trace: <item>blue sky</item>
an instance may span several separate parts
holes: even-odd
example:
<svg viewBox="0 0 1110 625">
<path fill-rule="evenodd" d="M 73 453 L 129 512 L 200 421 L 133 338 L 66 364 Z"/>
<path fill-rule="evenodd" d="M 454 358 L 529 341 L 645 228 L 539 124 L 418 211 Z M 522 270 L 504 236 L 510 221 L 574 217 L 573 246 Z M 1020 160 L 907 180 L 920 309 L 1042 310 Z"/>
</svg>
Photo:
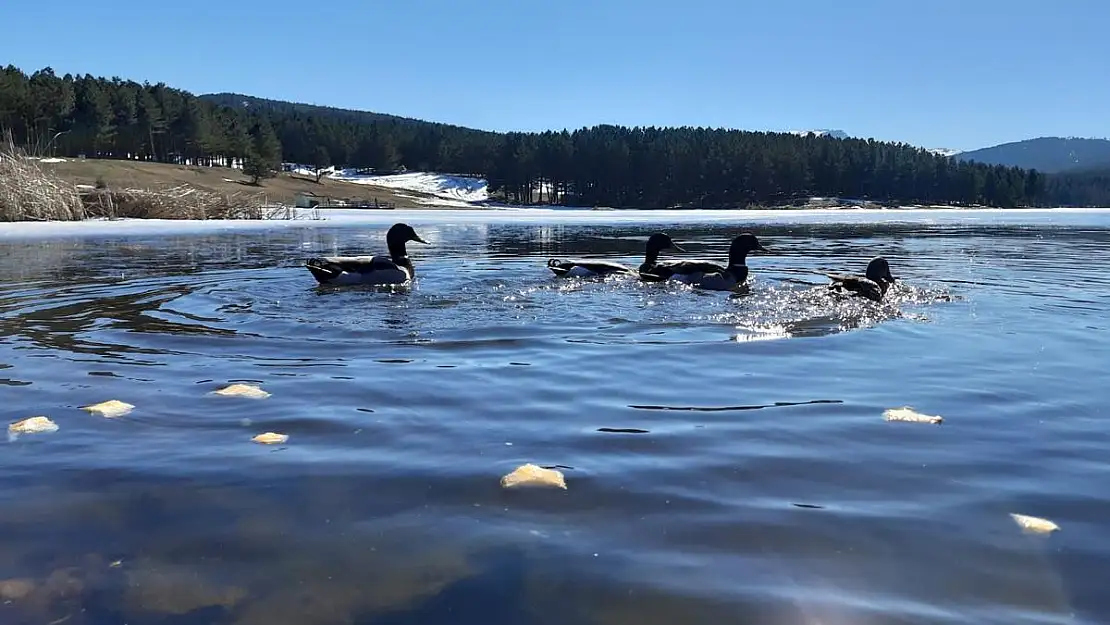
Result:
<svg viewBox="0 0 1110 625">
<path fill-rule="evenodd" d="M 1110 3 L 1103 0 L 525 0 L 372 0 L 337 2 L 258 1 L 184 2 L 54 0 L 50 2 L 4 2 L 0 22 L 7 24 L 1 60 L 30 71 L 51 65 L 57 73 L 87 73 L 166 83 L 198 93 L 223 91 L 375 111 L 496 130 L 570 129 L 598 123 L 720 126 L 758 130 L 835 128 L 853 135 L 934 147 L 969 149 L 1038 136 L 1110 136 L 1110 81 L 1106 80 L 1110 46 Z"/>
</svg>

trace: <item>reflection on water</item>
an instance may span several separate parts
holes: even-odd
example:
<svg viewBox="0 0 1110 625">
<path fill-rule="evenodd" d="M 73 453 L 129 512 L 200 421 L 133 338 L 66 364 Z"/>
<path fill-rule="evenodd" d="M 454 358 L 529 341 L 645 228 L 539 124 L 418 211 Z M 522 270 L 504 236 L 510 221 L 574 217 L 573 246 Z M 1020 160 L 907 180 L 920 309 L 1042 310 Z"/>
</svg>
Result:
<svg viewBox="0 0 1110 625">
<path fill-rule="evenodd" d="M 386 229 L 302 228 L 270 232 L 12 242 L 0 246 L 0 379 L 8 422 L 43 413 L 61 428 L 3 444 L 0 533 L 0 624 L 144 624 L 715 623 L 1095 623 L 1110 616 L 1096 573 L 1109 565 L 1101 534 L 1106 437 L 1097 390 L 1110 347 L 1106 337 L 1110 223 L 1065 227 L 1006 225 L 981 223 L 770 224 L 756 230 L 774 254 L 751 256 L 752 291 L 740 297 L 626 279 L 557 280 L 543 267 L 548 256 L 590 256 L 638 264 L 647 236 L 662 227 L 693 256 L 723 260 L 734 229 L 718 225 L 422 225 L 416 230 L 434 245 L 411 250 L 420 281 L 407 291 L 318 288 L 299 262 L 308 255 L 380 252 Z M 887 257 L 900 280 L 881 304 L 829 297 L 822 272 L 860 272 L 876 253 Z M 498 478 L 524 462 L 562 468 L 568 491 L 502 491 Z M 881 411 L 905 404 L 946 418 L 942 426 L 885 423 Z M 1052 518 L 1063 530 L 1051 536 L 1027 536 L 1007 516 L 1011 511 Z M 263 400 L 212 396 L 211 391 L 232 382 L 260 383 L 272 396 Z M 117 420 L 89 415 L 78 407 L 110 398 L 137 406 Z M 254 445 L 250 437 L 265 430 L 290 434 L 282 446 Z"/>
</svg>

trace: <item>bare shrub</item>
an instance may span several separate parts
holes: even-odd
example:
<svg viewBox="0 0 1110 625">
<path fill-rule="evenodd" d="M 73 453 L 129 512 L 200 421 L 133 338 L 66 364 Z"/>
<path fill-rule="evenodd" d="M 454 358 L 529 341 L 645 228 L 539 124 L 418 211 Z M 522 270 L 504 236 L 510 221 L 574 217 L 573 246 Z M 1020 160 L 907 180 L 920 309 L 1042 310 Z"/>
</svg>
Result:
<svg viewBox="0 0 1110 625">
<path fill-rule="evenodd" d="M 20 149 L 16 147 L 9 132 L 0 146 L 0 221 L 25 221 L 29 220 L 52 221 L 67 221 L 80 220 L 85 217 L 84 205 L 75 185 L 61 178 L 41 164 L 39 160 L 30 158 Z"/>
</svg>

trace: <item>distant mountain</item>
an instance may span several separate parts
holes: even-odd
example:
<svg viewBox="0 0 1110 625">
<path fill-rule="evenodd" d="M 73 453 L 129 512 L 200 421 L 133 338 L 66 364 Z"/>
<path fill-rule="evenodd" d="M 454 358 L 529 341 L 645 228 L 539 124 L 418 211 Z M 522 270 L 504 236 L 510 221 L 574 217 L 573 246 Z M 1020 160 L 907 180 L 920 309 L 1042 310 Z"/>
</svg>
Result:
<svg viewBox="0 0 1110 625">
<path fill-rule="evenodd" d="M 791 134 L 802 136 L 810 135 L 819 137 L 824 136 L 839 139 L 846 139 L 850 136 L 845 132 L 841 130 L 827 129 L 814 129 L 812 130 L 795 130 L 787 131 Z"/>
<path fill-rule="evenodd" d="M 1043 137 L 1016 142 L 1008 143 L 957 154 L 960 161 L 973 161 L 985 164 L 995 165 L 1014 166 L 1026 169 L 1035 169 L 1044 173 L 1085 170 L 1103 167 L 1110 167 L 1110 140 L 1100 139 Z"/>
<path fill-rule="evenodd" d="M 927 148 L 927 152 L 928 151 L 939 156 L 951 157 L 961 153 L 961 150 L 956 150 L 945 148 Z"/>
</svg>

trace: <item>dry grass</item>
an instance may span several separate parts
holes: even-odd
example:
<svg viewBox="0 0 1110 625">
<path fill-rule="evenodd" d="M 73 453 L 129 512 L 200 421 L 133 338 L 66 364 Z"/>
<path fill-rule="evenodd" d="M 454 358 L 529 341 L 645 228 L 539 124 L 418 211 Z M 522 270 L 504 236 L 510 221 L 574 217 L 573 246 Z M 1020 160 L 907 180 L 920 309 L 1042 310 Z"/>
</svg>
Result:
<svg viewBox="0 0 1110 625">
<path fill-rule="evenodd" d="M 0 148 L 0 221 L 71 221 L 83 219 L 86 215 L 84 205 L 76 187 L 47 169 L 39 161 L 26 158 L 25 154 L 12 143 L 9 138 Z"/>
<path fill-rule="evenodd" d="M 57 163 L 44 163 L 12 145 L 9 139 L 0 149 L 0 221 L 41 220 L 45 221 L 78 220 L 87 218 L 224 219 L 291 219 L 295 215 L 289 208 L 271 208 L 279 204 L 292 205 L 297 194 L 310 192 L 323 199 L 376 202 L 401 209 L 430 207 L 409 196 L 422 196 L 414 192 L 398 193 L 390 189 L 322 178 L 319 183 L 310 178 L 284 172 L 253 187 L 239 170 L 216 167 L 201 167 L 121 160 L 95 159 L 70 159 Z"/>
<path fill-rule="evenodd" d="M 183 184 L 154 190 L 146 189 L 130 189 L 120 190 L 100 189 L 88 190 L 81 195 L 88 217 L 149 219 L 184 219 L 193 220 L 216 219 L 260 219 L 273 217 L 263 211 L 261 194 L 249 194 L 245 193 L 223 194 L 200 189 Z"/>
<path fill-rule="evenodd" d="M 87 218 L 185 219 L 192 220 L 217 219 L 259 219 L 275 217 L 264 212 L 261 193 L 219 193 L 195 188 L 184 184 L 152 189 L 90 189 L 82 192 L 73 182 L 64 179 L 39 160 L 30 158 L 10 142 L 0 148 L 0 221 L 72 221 Z"/>
<path fill-rule="evenodd" d="M 30 156 L 11 141 L 10 132 L 0 147 L 0 221 L 71 221 L 93 218 L 185 219 L 192 220 L 215 219 L 292 219 L 293 213 L 283 207 L 264 208 L 264 193 L 240 187 L 229 192 L 220 192 L 184 184 L 159 184 L 154 188 L 92 188 L 91 184 L 83 187 L 59 173 L 55 165 Z"/>
<path fill-rule="evenodd" d="M 252 186 L 240 170 L 220 167 L 203 167 L 123 160 L 97 159 L 68 159 L 64 162 L 42 165 L 72 183 L 93 186 L 100 180 L 112 189 L 141 188 L 170 188 L 185 184 L 202 191 L 224 194 L 249 193 L 261 194 L 265 204 L 293 204 L 298 193 L 312 192 L 318 196 L 339 199 L 374 201 L 393 205 L 399 209 L 429 207 L 388 189 L 323 178 L 317 184 L 313 178 L 283 172 L 272 178 L 262 180 L 259 186 Z M 406 192 L 407 195 L 420 196 L 418 193 Z"/>
</svg>

